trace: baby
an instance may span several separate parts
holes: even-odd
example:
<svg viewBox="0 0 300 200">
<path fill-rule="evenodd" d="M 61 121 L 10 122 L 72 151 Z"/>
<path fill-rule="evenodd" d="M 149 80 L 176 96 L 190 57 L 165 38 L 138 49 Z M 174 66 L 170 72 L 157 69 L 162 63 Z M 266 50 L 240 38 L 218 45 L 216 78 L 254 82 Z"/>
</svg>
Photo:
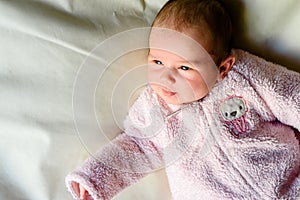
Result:
<svg viewBox="0 0 300 200">
<path fill-rule="evenodd" d="M 66 177 L 66 183 L 75 199 L 110 199 L 123 189 L 131 185 L 155 170 L 164 167 L 168 177 L 172 198 L 180 200 L 211 199 L 296 199 L 300 186 L 300 152 L 298 139 L 300 128 L 300 74 L 271 63 L 241 50 L 231 50 L 232 27 L 230 18 L 219 0 L 169 0 L 154 19 L 149 39 L 150 49 L 148 59 L 149 84 L 132 107 L 124 123 L 125 131 L 95 155 L 91 157 L 80 167 Z"/>
</svg>

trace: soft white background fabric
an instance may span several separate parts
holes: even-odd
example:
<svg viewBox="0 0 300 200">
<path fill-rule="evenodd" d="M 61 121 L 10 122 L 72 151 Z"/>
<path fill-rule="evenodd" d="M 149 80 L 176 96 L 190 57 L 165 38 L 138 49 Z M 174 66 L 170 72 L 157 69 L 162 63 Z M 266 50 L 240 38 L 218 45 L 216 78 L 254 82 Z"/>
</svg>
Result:
<svg viewBox="0 0 300 200">
<path fill-rule="evenodd" d="M 51 200 L 72 199 L 70 194 L 66 190 L 64 183 L 65 175 L 81 163 L 90 154 L 80 141 L 73 121 L 72 100 L 73 85 L 80 66 L 91 50 L 102 41 L 119 32 L 137 27 L 149 26 L 158 10 L 167 0 L 150 1 L 134 0 L 0 0 L 0 152 L 0 199 L 17 200 L 21 199 L 40 200 Z M 300 2 L 296 0 L 230 0 L 225 2 L 235 17 L 234 21 L 238 25 L 235 42 L 237 46 L 270 60 L 286 66 L 292 69 L 300 71 Z M 146 178 L 139 183 L 118 195 L 115 199 L 143 199 L 147 200 L 170 199 L 167 183 L 163 172 L 159 172 Z M 109 119 L 107 125 L 112 132 L 106 134 L 112 138 L 118 133 L 118 127 L 112 126 Z M 111 113 L 107 111 L 101 113 L 101 117 L 110 119 Z M 103 145 L 106 141 L 94 141 L 94 145 Z M 107 81 L 108 86 L 114 83 Z"/>
</svg>

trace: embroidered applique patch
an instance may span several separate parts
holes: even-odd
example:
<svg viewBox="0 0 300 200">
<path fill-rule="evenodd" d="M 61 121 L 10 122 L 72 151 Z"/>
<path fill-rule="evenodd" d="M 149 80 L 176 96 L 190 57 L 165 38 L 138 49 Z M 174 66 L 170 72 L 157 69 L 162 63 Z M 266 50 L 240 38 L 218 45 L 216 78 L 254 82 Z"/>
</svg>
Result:
<svg viewBox="0 0 300 200">
<path fill-rule="evenodd" d="M 220 107 L 220 111 L 224 122 L 234 136 L 237 137 L 245 136 L 249 129 L 249 126 L 245 118 L 245 115 L 247 111 L 247 107 L 245 102 L 243 98 L 241 97 L 235 96 L 231 96 L 233 97 L 228 98 L 222 102 L 221 101 Z"/>
</svg>

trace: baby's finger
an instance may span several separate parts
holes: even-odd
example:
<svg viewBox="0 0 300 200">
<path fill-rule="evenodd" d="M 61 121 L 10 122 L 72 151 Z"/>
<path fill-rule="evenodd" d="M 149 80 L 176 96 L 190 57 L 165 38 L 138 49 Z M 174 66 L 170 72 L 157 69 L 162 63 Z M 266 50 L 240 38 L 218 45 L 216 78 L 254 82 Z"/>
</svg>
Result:
<svg viewBox="0 0 300 200">
<path fill-rule="evenodd" d="M 84 187 L 83 188 L 80 184 L 79 186 L 80 194 L 80 199 L 85 199 L 86 195 L 86 191 L 87 192 Z"/>
<path fill-rule="evenodd" d="M 72 182 L 72 186 L 76 194 L 80 194 L 80 191 L 79 184 L 75 182 Z"/>
</svg>

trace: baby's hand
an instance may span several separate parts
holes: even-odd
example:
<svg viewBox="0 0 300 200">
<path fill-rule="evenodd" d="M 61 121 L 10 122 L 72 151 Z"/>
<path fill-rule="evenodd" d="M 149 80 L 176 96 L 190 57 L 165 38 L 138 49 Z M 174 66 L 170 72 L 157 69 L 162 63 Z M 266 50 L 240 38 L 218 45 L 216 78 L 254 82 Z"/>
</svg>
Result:
<svg viewBox="0 0 300 200">
<path fill-rule="evenodd" d="M 89 196 L 88 191 L 81 185 L 79 183 L 73 182 L 73 187 L 75 191 L 79 196 L 81 200 L 85 200 L 87 196 L 88 197 Z"/>
</svg>

